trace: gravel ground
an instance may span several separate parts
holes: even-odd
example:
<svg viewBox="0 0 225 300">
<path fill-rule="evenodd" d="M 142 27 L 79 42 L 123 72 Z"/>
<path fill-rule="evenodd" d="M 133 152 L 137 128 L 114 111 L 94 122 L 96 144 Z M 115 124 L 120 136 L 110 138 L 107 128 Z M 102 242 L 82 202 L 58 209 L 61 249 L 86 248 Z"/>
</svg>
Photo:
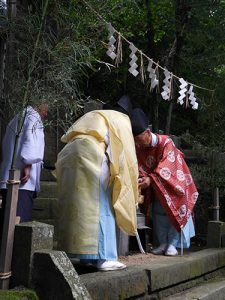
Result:
<svg viewBox="0 0 225 300">
<path fill-rule="evenodd" d="M 144 264 L 159 260 L 161 261 L 164 260 L 170 259 L 172 258 L 167 256 L 161 255 L 154 255 L 150 253 L 143 254 L 141 253 L 136 253 L 126 256 L 121 256 L 119 257 L 119 261 L 127 265 Z"/>
<path fill-rule="evenodd" d="M 127 265 L 144 264 L 152 262 L 168 260 L 169 259 L 173 259 L 173 257 L 162 255 L 155 255 L 151 253 L 148 253 L 144 254 L 137 252 L 133 252 L 135 253 L 130 253 L 130 255 L 125 256 L 121 256 L 119 257 L 119 261 Z M 184 249 L 184 255 L 186 256 L 194 252 L 199 251 L 205 248 L 206 247 L 200 246 L 193 246 L 189 249 Z M 180 249 L 178 249 L 179 254 L 177 255 L 180 256 Z"/>
</svg>

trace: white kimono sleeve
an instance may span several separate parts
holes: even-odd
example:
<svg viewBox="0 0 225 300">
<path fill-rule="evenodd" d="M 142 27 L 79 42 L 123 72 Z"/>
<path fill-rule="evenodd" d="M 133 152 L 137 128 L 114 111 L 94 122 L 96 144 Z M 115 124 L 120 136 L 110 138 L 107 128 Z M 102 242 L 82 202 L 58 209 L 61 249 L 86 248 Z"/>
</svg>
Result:
<svg viewBox="0 0 225 300">
<path fill-rule="evenodd" d="M 42 162 L 44 154 L 44 139 L 43 124 L 39 117 L 39 120 L 36 115 L 28 115 L 25 120 L 23 132 L 21 137 L 22 141 L 21 154 L 21 159 L 25 165 L 33 164 L 37 163 Z"/>
</svg>

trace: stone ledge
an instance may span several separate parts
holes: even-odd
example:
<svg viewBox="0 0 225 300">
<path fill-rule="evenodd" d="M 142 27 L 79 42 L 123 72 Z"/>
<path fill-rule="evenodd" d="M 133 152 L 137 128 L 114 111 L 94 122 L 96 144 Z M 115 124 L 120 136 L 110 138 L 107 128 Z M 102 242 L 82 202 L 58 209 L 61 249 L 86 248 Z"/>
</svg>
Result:
<svg viewBox="0 0 225 300">
<path fill-rule="evenodd" d="M 37 293 L 37 294 L 41 300 L 48 300 L 52 299 L 57 300 L 92 300 L 86 288 L 81 282 L 79 277 L 74 268 L 72 264 L 65 253 L 61 251 L 47 250 L 39 250 L 34 253 L 33 257 L 31 273 L 31 286 Z"/>
<path fill-rule="evenodd" d="M 98 272 L 80 275 L 81 279 L 87 288 L 93 300 L 108 300 L 127 299 L 135 297 L 143 298 L 160 290 L 169 288 L 200 277 L 219 269 L 225 267 L 225 248 L 220 249 L 208 249 L 200 251 L 180 257 L 172 257 L 166 261 L 164 260 L 160 262 L 160 258 L 153 262 L 142 265 L 133 265 L 124 270 L 102 273 L 104 272 Z"/>
<path fill-rule="evenodd" d="M 213 279 L 209 281 L 204 282 L 198 285 L 183 292 L 179 293 L 173 295 L 168 297 L 164 297 L 163 299 L 168 300 L 187 300 L 191 299 L 206 300 L 215 300 L 213 299 L 220 300 L 224 300 L 225 290 L 225 278 L 223 277 L 224 278 L 219 278 Z"/>
<path fill-rule="evenodd" d="M 102 272 L 80 275 L 80 279 L 84 284 L 89 292 L 93 300 L 100 300 L 108 299 L 106 300 L 127 299 L 143 295 L 148 294 L 149 279 L 145 270 L 142 266 L 131 266 L 126 269 L 118 271 Z"/>
<path fill-rule="evenodd" d="M 32 218 L 35 219 L 39 220 L 57 218 L 58 216 L 58 199 L 56 198 L 43 198 L 39 197 L 35 199 L 34 200 L 33 205 Z"/>
<path fill-rule="evenodd" d="M 168 261 L 161 263 L 157 263 L 146 268 L 150 274 L 151 278 L 151 291 L 153 291 L 164 288 L 202 276 L 205 274 L 212 272 L 220 268 L 225 267 L 225 249 L 208 249 L 200 251 L 181 257 L 172 257 L 170 261 Z"/>
<path fill-rule="evenodd" d="M 38 192 L 38 197 L 41 198 L 57 198 L 57 183 L 53 181 L 44 181 L 42 180 L 40 184 L 41 185 L 40 190 L 39 194 Z"/>
</svg>

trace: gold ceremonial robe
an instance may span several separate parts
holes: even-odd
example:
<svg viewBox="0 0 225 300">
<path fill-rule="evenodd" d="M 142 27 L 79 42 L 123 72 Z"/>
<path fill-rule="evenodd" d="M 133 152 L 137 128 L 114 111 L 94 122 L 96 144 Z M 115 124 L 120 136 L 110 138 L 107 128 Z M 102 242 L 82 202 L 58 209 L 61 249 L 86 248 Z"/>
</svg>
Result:
<svg viewBox="0 0 225 300">
<path fill-rule="evenodd" d="M 67 252 L 79 254 L 97 254 L 98 248 L 99 210 L 100 188 L 100 181 L 102 161 L 106 148 L 104 138 L 108 133 L 111 152 L 111 158 L 109 158 L 110 177 L 109 186 L 112 190 L 112 205 L 115 212 L 116 222 L 119 227 L 129 235 L 135 235 L 137 230 L 136 217 L 136 203 L 138 199 L 138 190 L 137 186 L 138 172 L 137 160 L 132 132 L 129 118 L 126 115 L 116 111 L 106 110 L 97 110 L 86 114 L 73 124 L 61 140 L 67 144 L 58 155 L 56 166 L 56 173 L 58 185 L 59 209 L 59 247 Z"/>
</svg>

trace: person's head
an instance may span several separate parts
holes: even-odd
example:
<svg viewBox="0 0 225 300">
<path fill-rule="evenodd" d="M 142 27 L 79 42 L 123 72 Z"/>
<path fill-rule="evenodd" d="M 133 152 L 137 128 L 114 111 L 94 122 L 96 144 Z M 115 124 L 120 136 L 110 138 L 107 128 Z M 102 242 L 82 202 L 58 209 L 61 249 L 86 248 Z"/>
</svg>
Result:
<svg viewBox="0 0 225 300">
<path fill-rule="evenodd" d="M 149 128 L 147 129 L 143 132 L 138 135 L 134 136 L 134 139 L 136 147 L 141 148 L 147 147 L 151 144 L 152 138 L 151 133 Z"/>
<path fill-rule="evenodd" d="M 132 131 L 134 136 L 135 144 L 138 147 L 146 147 L 150 145 L 152 139 L 150 130 L 148 126 L 148 121 L 147 117 L 144 112 L 139 108 L 137 108 L 132 111 L 131 118 Z"/>
<path fill-rule="evenodd" d="M 42 119 L 43 119 L 47 116 L 49 109 L 49 107 L 47 103 L 43 103 L 39 105 L 36 109 L 39 114 L 41 118 Z"/>
</svg>

